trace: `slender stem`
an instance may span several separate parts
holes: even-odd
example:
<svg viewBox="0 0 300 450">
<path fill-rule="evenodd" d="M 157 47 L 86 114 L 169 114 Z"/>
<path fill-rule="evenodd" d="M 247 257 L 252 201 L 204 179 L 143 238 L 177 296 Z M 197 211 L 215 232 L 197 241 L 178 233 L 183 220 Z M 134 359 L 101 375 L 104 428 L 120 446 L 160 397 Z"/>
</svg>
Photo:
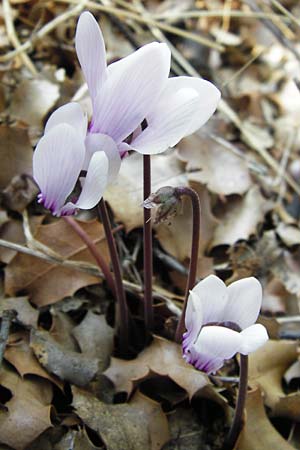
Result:
<svg viewBox="0 0 300 450">
<path fill-rule="evenodd" d="M 122 280 L 122 276 L 119 258 L 117 252 L 115 243 L 107 210 L 104 199 L 102 198 L 98 206 L 99 213 L 103 224 L 108 245 L 110 253 L 111 261 L 114 273 L 115 279 L 116 294 L 119 310 L 119 315 L 120 345 L 120 350 L 122 355 L 125 356 L 128 354 L 128 347 L 129 341 L 128 334 L 129 330 L 128 323 L 129 320 L 128 315 L 128 310 L 126 301 L 126 297 Z"/>
<path fill-rule="evenodd" d="M 144 253 L 143 257 L 144 271 L 144 313 L 146 332 L 153 330 L 154 324 L 153 306 L 152 289 L 153 260 L 152 251 L 152 234 L 151 213 L 151 209 L 144 208 L 143 240 Z M 151 195 L 151 162 L 150 155 L 143 155 L 143 163 L 144 201 Z"/>
<path fill-rule="evenodd" d="M 76 220 L 68 216 L 64 216 L 64 220 L 68 223 L 82 240 L 87 246 L 89 250 L 95 259 L 100 269 L 103 273 L 109 287 L 116 297 L 116 292 L 115 283 L 109 268 L 104 259 L 98 250 L 94 242 L 83 229 Z"/>
<path fill-rule="evenodd" d="M 248 355 L 240 355 L 240 377 L 238 397 L 236 407 L 235 413 L 232 425 L 224 444 L 223 450 L 232 450 L 234 447 L 240 432 L 242 428 L 243 422 L 243 415 L 247 393 L 248 371 Z"/>
<path fill-rule="evenodd" d="M 182 313 L 178 323 L 175 336 L 175 340 L 177 343 L 181 343 L 182 337 L 184 330 L 184 324 L 186 308 L 189 295 L 189 291 L 194 287 L 196 279 L 197 274 L 198 252 L 199 248 L 200 232 L 200 217 L 201 213 L 200 200 L 197 192 L 192 189 L 188 187 L 179 187 L 175 189 L 175 194 L 179 197 L 186 195 L 190 197 L 192 204 L 193 223 L 192 230 L 192 235 L 191 252 L 189 270 L 188 277 L 185 294 L 185 298 Z"/>
</svg>

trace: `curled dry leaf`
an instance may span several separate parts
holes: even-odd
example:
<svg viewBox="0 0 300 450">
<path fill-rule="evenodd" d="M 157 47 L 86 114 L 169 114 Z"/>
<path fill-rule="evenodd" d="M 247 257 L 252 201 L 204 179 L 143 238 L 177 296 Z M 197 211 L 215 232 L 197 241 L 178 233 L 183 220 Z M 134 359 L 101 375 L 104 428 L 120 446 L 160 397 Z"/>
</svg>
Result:
<svg viewBox="0 0 300 450">
<path fill-rule="evenodd" d="M 73 396 L 73 406 L 77 413 L 84 423 L 98 433 L 106 446 L 107 450 L 159 450 L 168 441 L 169 437 L 168 425 L 166 417 L 162 411 L 159 404 L 138 393 L 134 395 L 129 404 L 108 405 L 100 401 L 89 393 L 73 386 L 72 390 Z"/>
<path fill-rule="evenodd" d="M 25 80 L 20 83 L 13 95 L 9 111 L 11 116 L 26 123 L 31 126 L 41 126 L 42 122 L 46 115 L 55 104 L 59 98 L 59 86 L 45 79 L 35 79 L 33 80 Z"/>
<path fill-rule="evenodd" d="M 79 325 L 73 329 L 72 333 L 79 345 L 82 353 L 92 358 L 98 358 L 99 362 L 99 370 L 102 371 L 106 369 L 109 363 L 109 361 L 113 348 L 114 330 L 107 323 L 104 315 L 98 315 L 89 310 L 85 317 Z"/>
<path fill-rule="evenodd" d="M 11 298 L 4 298 L 0 299 L 0 318 L 2 315 L 3 311 L 8 310 L 12 310 L 16 311 L 17 315 L 17 321 L 26 326 L 36 327 L 38 318 L 38 311 L 31 306 L 29 302 L 29 297 L 13 297 Z"/>
<path fill-rule="evenodd" d="M 13 295 L 20 290 L 24 290 L 30 294 L 31 301 L 38 306 L 42 306 L 56 302 L 67 296 L 71 296 L 75 291 L 86 285 L 99 283 L 99 278 L 92 275 L 52 264 L 31 256 L 23 254 L 17 254 L 5 269 L 5 290 L 8 295 Z M 71 259 L 77 261 L 83 261 L 95 264 L 95 260 L 87 249 L 86 246 L 69 225 L 62 218 L 56 222 L 38 227 L 35 239 L 48 247 L 64 259 Z M 104 234 L 102 225 L 96 221 L 84 222 L 81 221 L 80 224 L 85 231 L 96 244 L 105 259 L 109 264 L 109 259 L 108 252 L 104 238 Z"/>
<path fill-rule="evenodd" d="M 257 449 L 287 450 L 293 450 L 293 447 L 289 445 L 287 441 L 280 435 L 270 422 L 265 412 L 262 394 L 259 388 L 256 388 L 248 393 L 246 403 L 246 423 L 244 428 L 241 433 L 240 437 L 236 446 L 235 445 L 235 450 L 251 450 Z"/>
<path fill-rule="evenodd" d="M 287 369 L 297 358 L 297 343 L 288 341 L 274 341 L 270 340 L 260 349 L 249 356 L 249 385 L 258 385 L 264 393 L 265 401 L 266 406 L 270 408 L 272 416 L 285 417 L 295 420 L 299 420 L 300 396 L 299 392 L 286 395 L 283 390 L 282 385 L 283 376 Z"/>
<path fill-rule="evenodd" d="M 51 383 L 44 379 L 39 378 L 33 379 L 24 379 L 10 369 L 3 367 L 1 373 L 0 384 L 11 392 L 12 397 L 5 405 L 8 411 L 2 411 L 0 415 L 0 442 L 9 446 L 17 450 L 23 450 L 46 429 L 52 426 L 50 418 L 52 391 Z"/>
<path fill-rule="evenodd" d="M 206 132 L 205 127 L 197 133 L 182 140 L 178 145 L 178 155 L 181 160 L 187 163 L 186 169 L 189 173 L 188 178 L 192 181 L 206 185 L 211 192 L 221 195 L 239 194 L 243 194 L 251 187 L 251 180 L 246 161 L 224 146 L 218 143 Z"/>
<path fill-rule="evenodd" d="M 134 228 L 143 226 L 143 210 L 142 206 L 143 198 L 143 177 L 142 173 L 143 167 L 143 162 L 142 155 L 135 153 L 123 160 L 118 177 L 113 184 L 111 184 L 105 193 L 105 198 L 109 203 L 114 212 L 117 221 L 122 222 L 128 232 Z M 187 178 L 178 160 L 172 152 L 166 155 L 154 155 L 151 157 L 152 175 L 152 192 L 156 192 L 159 188 L 167 185 L 170 186 L 187 185 Z"/>
<path fill-rule="evenodd" d="M 220 245 L 232 245 L 240 240 L 246 240 L 251 236 L 256 234 L 258 225 L 263 222 L 265 214 L 272 209 L 272 202 L 265 199 L 261 194 L 258 186 L 254 185 L 247 193 L 244 197 L 233 199 L 225 207 L 223 212 L 218 217 L 220 221 L 216 229 L 210 248 Z"/>
<path fill-rule="evenodd" d="M 202 397 L 207 397 L 224 405 L 224 399 L 215 392 L 207 376 L 201 372 L 196 370 L 185 362 L 182 356 L 181 346 L 172 342 L 156 336 L 151 345 L 138 355 L 136 359 L 128 361 L 115 358 L 112 358 L 110 366 L 104 374 L 115 384 L 117 391 L 124 391 L 130 394 L 135 384 L 141 380 L 151 376 L 153 373 L 162 376 L 167 376 L 185 390 L 191 399 L 200 389 Z"/>
<path fill-rule="evenodd" d="M 27 131 L 25 129 L 14 127 L 9 127 L 4 125 L 0 127 L 0 146 L 1 162 L 0 185 L 0 189 L 5 189 L 13 177 L 18 174 L 32 174 L 32 147 L 30 143 Z"/>
<path fill-rule="evenodd" d="M 59 377 L 62 380 L 68 381 L 79 386 L 85 386 L 94 378 L 98 371 L 98 363 L 97 359 L 88 357 L 80 353 L 66 350 L 53 339 L 47 332 L 32 329 L 30 337 L 30 346 L 41 365 L 48 371 Z"/>
<path fill-rule="evenodd" d="M 95 446 L 90 440 L 85 430 L 69 430 L 63 437 L 55 446 L 53 450 L 95 450 L 99 449 L 99 446 Z"/>
</svg>

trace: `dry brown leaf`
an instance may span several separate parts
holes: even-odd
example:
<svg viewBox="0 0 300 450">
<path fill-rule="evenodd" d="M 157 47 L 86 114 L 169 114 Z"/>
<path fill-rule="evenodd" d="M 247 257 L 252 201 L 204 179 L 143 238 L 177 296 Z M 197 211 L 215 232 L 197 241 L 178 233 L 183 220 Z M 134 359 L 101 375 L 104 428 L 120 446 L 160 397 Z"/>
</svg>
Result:
<svg viewBox="0 0 300 450">
<path fill-rule="evenodd" d="M 299 416 L 300 400 L 300 393 L 294 393 L 287 395 L 283 392 L 282 384 L 283 376 L 287 369 L 297 358 L 297 343 L 288 341 L 275 341 L 269 340 L 262 348 L 250 355 L 249 360 L 249 383 L 259 385 L 265 396 L 265 404 L 270 408 L 272 416 L 287 417 L 293 420 L 298 420 Z"/>
<path fill-rule="evenodd" d="M 21 290 L 27 292 L 30 296 L 32 302 L 39 306 L 43 306 L 49 304 L 57 302 L 66 296 L 70 296 L 77 290 L 86 285 L 99 283 L 99 278 L 88 274 L 63 267 L 58 266 L 24 254 L 18 254 L 5 269 L 5 290 L 8 295 L 13 295 Z M 48 225 L 41 225 L 34 236 L 36 240 L 46 245 L 63 258 L 68 259 L 90 262 L 95 264 L 94 259 L 82 241 L 69 225 L 62 219 Z M 96 243 L 99 250 L 106 261 L 109 261 L 108 251 L 105 242 L 103 228 L 101 224 L 96 221 L 80 222 L 81 226 L 89 235 L 92 240 Z"/>
<path fill-rule="evenodd" d="M 220 222 L 216 229 L 210 248 L 220 245 L 232 245 L 240 240 L 246 240 L 251 236 L 256 234 L 258 225 L 263 222 L 265 214 L 272 208 L 272 203 L 264 198 L 261 194 L 258 186 L 254 185 L 243 198 L 236 198 L 227 203 L 222 214 L 218 215 Z"/>
<path fill-rule="evenodd" d="M 185 390 L 191 399 L 197 391 L 201 390 L 201 394 L 205 397 L 207 396 L 213 400 L 224 403 L 214 390 L 207 376 L 201 372 L 196 370 L 190 365 L 185 362 L 182 356 L 181 346 L 175 343 L 156 336 L 151 345 L 138 355 L 136 359 L 128 361 L 115 358 L 112 358 L 110 367 L 104 373 L 116 386 L 117 391 L 124 391 L 130 394 L 134 386 L 138 381 L 146 378 L 154 373 L 163 376 L 167 376 Z"/>
<path fill-rule="evenodd" d="M 15 175 L 20 174 L 32 174 L 32 156 L 33 154 L 27 131 L 25 129 L 14 127 L 9 127 L 4 125 L 0 127 L 0 144 L 1 164 L 0 185 L 0 189 L 4 189 Z"/>
<path fill-rule="evenodd" d="M 246 423 L 235 448 L 237 450 L 282 450 L 293 450 L 293 447 L 289 445 L 287 441 L 283 438 L 271 424 L 266 414 L 264 407 L 262 394 L 260 389 L 256 388 L 248 393 L 246 403 Z"/>
<path fill-rule="evenodd" d="M 60 441 L 54 446 L 53 450 L 96 450 L 100 447 L 93 445 L 84 429 L 79 431 L 71 429 L 66 433 Z"/>
<path fill-rule="evenodd" d="M 108 450 L 159 450 L 168 441 L 169 437 L 168 425 L 166 417 L 162 411 L 159 404 L 138 393 L 132 398 L 129 404 L 108 405 L 103 403 L 89 393 L 73 386 L 73 406 L 83 422 L 99 434 L 104 442 Z"/>
<path fill-rule="evenodd" d="M 59 344 L 46 332 L 32 329 L 30 337 L 30 346 L 41 365 L 48 371 L 59 377 L 62 380 L 68 381 L 79 386 L 85 386 L 94 378 L 98 371 L 98 360 L 94 358 L 91 358 L 81 353 L 71 351 L 65 349 Z"/>
<path fill-rule="evenodd" d="M 117 221 L 121 222 L 125 225 L 127 232 L 137 227 L 141 227 L 143 223 L 143 210 L 142 206 L 143 198 L 143 162 L 142 155 L 135 153 L 122 161 L 121 169 L 117 179 L 105 192 L 105 198 L 109 203 L 113 210 Z M 167 186 L 187 185 L 187 178 L 177 158 L 173 152 L 168 154 L 154 155 L 151 158 L 152 174 L 152 192 L 157 191 L 160 187 Z"/>
<path fill-rule="evenodd" d="M 51 383 L 44 379 L 23 379 L 13 371 L 7 368 L 2 369 L 0 376 L 0 384 L 11 391 L 13 397 L 4 405 L 8 408 L 7 412 L 1 410 L 0 417 L 0 442 L 1 442 L 17 450 L 22 450 L 26 447 L 45 430 L 51 426 L 50 414 L 51 408 L 50 404 L 52 397 L 52 390 Z"/>
<path fill-rule="evenodd" d="M 113 348 L 114 330 L 107 323 L 104 315 L 98 315 L 89 310 L 85 317 L 80 324 L 73 329 L 72 333 L 79 345 L 82 353 L 92 358 L 98 358 L 99 362 L 99 370 L 103 371 L 106 369 L 109 363 L 109 359 L 112 353 Z"/>
<path fill-rule="evenodd" d="M 208 190 L 221 195 L 240 194 L 244 194 L 251 186 L 251 180 L 245 160 L 235 154 L 227 148 L 216 142 L 202 129 L 198 133 L 183 139 L 178 145 L 178 154 L 180 159 L 187 163 L 186 170 L 190 172 L 188 178 L 192 181 L 207 185 Z"/>
<path fill-rule="evenodd" d="M 286 224 L 282 222 L 277 226 L 276 231 L 277 235 L 278 235 L 285 245 L 289 247 L 300 244 L 300 230 L 297 226 Z"/>
<path fill-rule="evenodd" d="M 192 223 L 192 211 L 190 199 L 184 197 L 182 204 L 182 211 L 177 213 L 175 217 L 170 220 L 170 224 L 164 223 L 159 224 L 156 228 L 157 237 L 165 251 L 169 253 L 179 260 L 182 261 L 190 257 L 191 249 Z M 199 257 L 203 256 L 208 244 L 212 238 L 214 230 L 218 223 L 218 222 L 211 212 L 210 200 L 208 192 L 205 186 L 204 187 L 197 183 L 191 185 L 191 187 L 196 190 L 199 196 L 201 205 L 201 219 L 200 232 Z"/>
<path fill-rule="evenodd" d="M 16 311 L 17 315 L 17 321 L 26 326 L 30 326 L 35 327 L 37 326 L 38 315 L 38 311 L 30 305 L 28 297 L 15 297 L 11 298 L 4 298 L 0 299 L 0 318 L 2 315 L 3 311 L 12 310 Z"/>
<path fill-rule="evenodd" d="M 45 79 L 35 79 L 33 80 L 25 80 L 20 83 L 13 95 L 9 111 L 12 117 L 22 121 L 31 126 L 41 126 L 43 120 L 46 115 L 55 104 L 59 98 L 59 86 Z"/>
</svg>

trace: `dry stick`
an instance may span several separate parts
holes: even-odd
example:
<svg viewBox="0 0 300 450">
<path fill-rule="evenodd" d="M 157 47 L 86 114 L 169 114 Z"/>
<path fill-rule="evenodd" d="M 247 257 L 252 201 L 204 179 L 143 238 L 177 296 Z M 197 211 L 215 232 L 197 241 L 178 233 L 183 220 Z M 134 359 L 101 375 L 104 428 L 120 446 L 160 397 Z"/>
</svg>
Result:
<svg viewBox="0 0 300 450">
<path fill-rule="evenodd" d="M 194 287 L 196 279 L 197 271 L 198 254 L 200 235 L 200 218 L 201 214 L 200 203 L 199 197 L 196 191 L 188 187 L 179 187 L 175 189 L 175 195 L 179 197 L 179 198 L 183 195 L 187 195 L 190 199 L 192 203 L 193 224 L 192 231 L 192 236 L 191 251 L 189 271 L 185 294 L 185 298 L 182 313 L 179 320 L 175 336 L 175 341 L 180 344 L 182 340 L 182 335 L 184 331 L 184 324 L 186 308 L 189 295 L 189 291 Z"/>
<path fill-rule="evenodd" d="M 226 437 L 224 445 L 222 450 L 233 450 L 238 437 L 243 425 L 243 414 L 246 400 L 247 392 L 248 370 L 248 355 L 240 355 L 240 376 L 238 396 L 235 412 L 234 419 L 227 437 Z"/>
<path fill-rule="evenodd" d="M 92 239 L 88 235 L 78 223 L 71 217 L 65 216 L 64 219 L 73 229 L 76 233 L 82 240 L 87 246 L 89 250 L 95 259 L 100 269 L 103 273 L 109 287 L 113 293 L 116 298 L 116 289 L 114 280 L 110 271 L 104 259 L 101 255 Z"/>
<path fill-rule="evenodd" d="M 125 291 L 123 286 L 121 269 L 120 264 L 119 258 L 117 252 L 115 243 L 107 210 L 103 197 L 99 202 L 98 209 L 103 225 L 110 253 L 111 261 L 114 273 L 115 278 L 115 282 L 116 294 L 119 310 L 119 318 L 120 340 L 120 349 L 122 356 L 128 356 L 129 347 L 129 336 L 128 338 L 129 326 L 128 309 L 127 307 Z"/>
<path fill-rule="evenodd" d="M 152 287 L 153 260 L 152 251 L 152 236 L 151 213 L 151 209 L 144 208 L 143 236 L 144 244 L 143 264 L 144 268 L 144 313 L 146 333 L 153 330 L 154 322 L 153 308 Z M 143 155 L 143 180 L 144 190 L 143 194 L 145 200 L 151 195 L 151 159 L 150 155 Z"/>
</svg>

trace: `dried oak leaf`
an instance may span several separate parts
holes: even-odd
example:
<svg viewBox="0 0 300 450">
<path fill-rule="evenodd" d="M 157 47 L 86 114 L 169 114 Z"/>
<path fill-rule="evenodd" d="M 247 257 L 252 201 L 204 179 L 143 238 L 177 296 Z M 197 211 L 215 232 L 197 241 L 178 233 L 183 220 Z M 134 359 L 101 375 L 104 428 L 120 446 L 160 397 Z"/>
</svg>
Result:
<svg viewBox="0 0 300 450">
<path fill-rule="evenodd" d="M 30 143 L 27 131 L 24 129 L 16 127 L 10 127 L 3 125 L 0 128 L 0 147 L 1 161 L 0 184 L 0 189 L 4 189 L 15 175 L 20 174 L 32 174 L 32 147 Z"/>
<path fill-rule="evenodd" d="M 11 116 L 26 123 L 31 126 L 41 126 L 44 118 L 51 108 L 53 108 L 56 102 L 59 98 L 59 86 L 45 79 L 35 79 L 31 80 L 25 80 L 20 83 L 13 95 L 9 111 Z"/>
<path fill-rule="evenodd" d="M 207 397 L 215 401 L 224 404 L 224 400 L 214 390 L 207 376 L 201 372 L 196 370 L 190 365 L 185 362 L 182 356 L 182 351 L 180 346 L 175 343 L 156 336 L 153 340 L 152 344 L 139 354 L 136 359 L 128 361 L 115 358 L 111 358 L 111 365 L 104 373 L 116 386 L 117 391 L 124 391 L 130 394 L 135 384 L 144 379 L 154 374 L 162 376 L 167 376 L 185 390 L 191 399 L 200 389 L 203 397 Z"/>
<path fill-rule="evenodd" d="M 261 194 L 258 186 L 254 185 L 247 193 L 244 197 L 231 199 L 231 201 L 227 203 L 221 214 L 218 214 L 219 223 L 215 230 L 214 236 L 209 248 L 212 248 L 221 245 L 232 245 L 240 240 L 247 240 L 252 235 L 256 234 L 258 225 L 263 222 L 265 214 L 272 209 L 272 202 L 264 198 Z"/>
<path fill-rule="evenodd" d="M 80 324 L 73 329 L 72 333 L 78 343 L 82 353 L 92 358 L 98 358 L 99 362 L 99 370 L 102 371 L 106 369 L 109 363 L 109 361 L 113 348 L 114 330 L 107 323 L 104 315 L 98 315 L 89 310 L 85 317 Z"/>
<path fill-rule="evenodd" d="M 105 445 L 108 450 L 159 450 L 169 439 L 169 433 L 167 419 L 159 404 L 139 393 L 134 395 L 129 404 L 121 404 L 113 405 L 105 404 L 89 393 L 73 386 L 72 390 L 73 396 L 73 405 L 78 415 L 83 421 L 88 426 L 99 434 Z"/>
<path fill-rule="evenodd" d="M 55 446 L 52 450 L 95 450 L 99 449 L 99 446 L 95 446 L 90 440 L 85 430 L 69 430 L 63 437 Z"/>
<path fill-rule="evenodd" d="M 32 302 L 38 306 L 42 306 L 56 302 L 67 296 L 71 296 L 74 292 L 84 286 L 99 283 L 99 278 L 90 274 L 67 268 L 55 265 L 31 256 L 18 253 L 5 269 L 5 290 L 8 295 L 14 295 L 20 290 L 25 291 L 29 294 Z M 35 235 L 35 239 L 48 247 L 64 259 L 71 259 L 77 261 L 83 261 L 95 264 L 94 259 L 82 241 L 69 225 L 62 219 L 53 223 L 39 226 Z M 88 222 L 79 222 L 82 227 L 94 242 L 97 246 L 103 257 L 109 262 L 108 250 L 105 244 L 103 226 L 95 220 Z"/>
<path fill-rule="evenodd" d="M 181 160 L 187 163 L 186 169 L 189 173 L 188 176 L 189 180 L 206 185 L 210 192 L 222 195 L 239 194 L 243 194 L 251 187 L 251 180 L 247 164 L 244 159 L 234 153 L 229 149 L 217 142 L 206 132 L 204 127 L 197 133 L 182 140 L 178 145 L 178 155 Z"/>
<path fill-rule="evenodd" d="M 42 367 L 38 361 L 29 345 L 29 337 L 27 332 L 21 332 L 10 335 L 8 343 L 5 350 L 4 356 L 5 360 L 9 362 L 17 370 L 21 377 L 23 377 L 26 375 L 35 375 L 46 379 L 52 382 L 62 389 L 63 387 L 62 383 L 55 377 L 51 375 Z"/>
<path fill-rule="evenodd" d="M 0 299 L 0 318 L 2 315 L 3 311 L 12 310 L 16 311 L 17 315 L 17 321 L 26 326 L 30 326 L 35 327 L 37 326 L 38 314 L 37 310 L 30 305 L 28 297 L 13 297 L 9 298 L 4 298 Z"/>
<path fill-rule="evenodd" d="M 41 365 L 49 372 L 57 376 L 62 380 L 68 381 L 79 386 L 85 386 L 95 377 L 98 371 L 98 360 L 95 358 L 91 358 L 81 353 L 76 352 L 64 349 L 62 345 L 58 344 L 47 332 L 32 329 L 30 337 L 30 346 Z"/>
<path fill-rule="evenodd" d="M 288 444 L 288 443 L 271 424 L 265 412 L 262 394 L 259 388 L 248 391 L 246 403 L 246 421 L 244 429 L 243 429 L 234 450 L 251 450 L 257 449 L 287 450 L 293 450 L 293 447 Z"/>
<path fill-rule="evenodd" d="M 299 420 L 300 396 L 299 392 L 286 395 L 282 387 L 282 383 L 283 377 L 287 369 L 297 358 L 297 343 L 288 341 L 275 341 L 269 340 L 262 348 L 250 355 L 249 360 L 249 385 L 258 385 L 264 393 L 264 400 L 266 405 L 270 408 L 272 416 L 285 417 L 295 420 Z"/>
<path fill-rule="evenodd" d="M 0 384 L 11 392 L 12 397 L 5 405 L 7 411 L 0 411 L 0 442 L 9 446 L 16 450 L 23 450 L 46 429 L 52 426 L 50 418 L 51 408 L 50 404 L 52 397 L 52 387 L 50 382 L 44 379 L 39 378 L 31 379 L 24 379 L 7 367 L 3 367 L 0 376 Z"/>
<path fill-rule="evenodd" d="M 136 153 L 123 160 L 117 180 L 105 191 L 105 198 L 109 203 L 114 212 L 117 221 L 122 222 L 128 232 L 134 228 L 143 226 L 143 210 L 142 206 L 143 198 L 143 177 L 142 173 L 143 163 L 142 155 Z M 170 186 L 187 185 L 187 178 L 179 161 L 178 161 L 173 152 L 166 155 L 155 155 L 151 157 L 152 173 L 152 192 L 156 192 L 159 188 L 167 185 Z"/>
</svg>

